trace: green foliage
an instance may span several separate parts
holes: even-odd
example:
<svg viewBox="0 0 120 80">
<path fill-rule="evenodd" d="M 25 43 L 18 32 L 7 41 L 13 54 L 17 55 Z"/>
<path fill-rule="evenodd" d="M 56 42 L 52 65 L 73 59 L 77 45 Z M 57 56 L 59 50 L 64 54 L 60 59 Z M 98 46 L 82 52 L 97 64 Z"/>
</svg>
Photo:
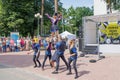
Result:
<svg viewBox="0 0 120 80">
<path fill-rule="evenodd" d="M 87 7 L 79 7 L 75 8 L 75 9 L 71 6 L 68 10 L 64 11 L 64 24 L 65 30 L 67 30 L 71 32 L 72 33 L 76 34 L 76 33 L 79 29 L 79 26 L 82 26 L 82 19 L 84 16 L 88 16 L 93 15 L 93 10 Z M 77 35 L 78 35 L 79 34 L 77 34 Z"/>
<path fill-rule="evenodd" d="M 37 18 L 34 17 L 35 14 L 39 12 L 41 12 L 41 1 L 43 0 L 0 0 L 0 35 L 1 35 L 5 34 L 6 36 L 10 34 L 10 32 L 17 31 L 19 31 L 21 36 L 27 36 L 29 33 L 32 36 L 36 34 L 37 28 Z M 58 25 L 59 25 L 60 29 L 60 32 L 64 31 L 62 30 L 67 30 L 73 33 L 77 33 L 75 32 L 78 31 L 78 26 L 81 25 L 82 25 L 82 17 L 92 15 L 94 11 L 89 8 L 83 7 L 78 7 L 75 9 L 72 7 L 67 10 L 63 8 L 62 7 L 62 3 L 58 0 L 58 12 L 61 12 L 63 16 L 63 20 L 60 21 Z M 54 13 L 54 0 L 44 0 L 44 14 L 47 13 L 48 13 L 52 16 Z M 43 30 L 44 34 L 50 34 L 50 28 L 51 24 L 48 18 L 44 15 L 43 16 L 44 21 Z"/>
<path fill-rule="evenodd" d="M 1 4 L 0 2 L 0 6 L 3 8 L 1 9 L 0 10 L 1 13 L 0 14 L 1 15 L 0 20 L 1 18 L 0 25 L 1 23 L 0 28 L 1 28 L 0 30 L 3 30 L 5 32 L 6 36 L 9 34 L 10 34 L 10 32 L 17 31 L 21 32 L 19 33 L 25 36 L 28 32 L 28 31 L 31 32 L 31 27 L 33 27 L 33 21 L 34 17 L 33 18 L 34 12 L 33 13 L 34 8 L 33 5 L 34 7 L 34 2 L 31 0 L 24 0 L 26 1 L 22 0 L 18 1 L 20 0 L 0 0 Z M 32 21 L 32 24 L 32 25 L 29 25 L 29 28 L 30 29 L 26 30 L 27 29 L 26 25 L 28 26 L 27 24 L 31 24 Z M 29 21 L 30 19 L 31 21 Z"/>
<path fill-rule="evenodd" d="M 116 10 L 120 10 L 120 0 L 104 0 L 109 6 L 110 10 L 111 8 Z"/>
<path fill-rule="evenodd" d="M 6 36 L 11 33 L 8 32 L 19 31 L 22 36 L 27 36 L 27 34 L 29 34 L 33 36 L 36 32 L 37 26 L 37 19 L 33 16 L 37 13 L 40 12 L 41 8 L 41 0 L 19 0 L 21 1 L 17 0 L 0 0 L 0 32 L 3 32 L 1 31 L 5 32 Z M 54 4 L 52 0 L 45 0 L 45 11 L 49 12 L 49 13 L 53 12 L 54 8 L 53 10 L 53 4 Z M 46 21 L 45 22 L 46 24 Z"/>
<path fill-rule="evenodd" d="M 119 10 L 120 12 L 120 0 L 113 0 L 113 7 L 115 10 Z"/>
</svg>

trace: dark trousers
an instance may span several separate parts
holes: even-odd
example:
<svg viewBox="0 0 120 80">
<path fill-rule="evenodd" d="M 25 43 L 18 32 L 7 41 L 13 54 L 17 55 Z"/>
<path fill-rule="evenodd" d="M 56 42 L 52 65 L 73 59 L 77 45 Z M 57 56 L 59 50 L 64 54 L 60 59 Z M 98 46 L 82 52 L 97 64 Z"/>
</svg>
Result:
<svg viewBox="0 0 120 80">
<path fill-rule="evenodd" d="M 3 48 L 3 52 L 6 52 L 6 45 L 4 45 Z"/>
<path fill-rule="evenodd" d="M 72 60 L 72 59 L 69 58 L 68 61 L 69 71 L 71 74 L 71 63 L 73 60 L 73 66 L 76 76 L 78 76 L 77 68 L 76 67 L 76 63 L 77 59 Z"/>
<path fill-rule="evenodd" d="M 2 52 L 2 48 L 0 46 L 0 52 Z"/>
<path fill-rule="evenodd" d="M 44 60 L 42 66 L 43 69 L 44 67 L 44 65 L 48 57 L 49 57 L 49 62 L 51 59 L 51 55 L 45 55 Z M 50 66 L 52 67 L 51 63 Z"/>
<path fill-rule="evenodd" d="M 57 72 L 59 68 L 59 64 L 60 58 L 63 60 L 67 67 L 68 69 L 68 64 L 64 56 L 65 55 L 57 55 L 56 58 L 56 70 Z"/>
<path fill-rule="evenodd" d="M 37 55 L 33 55 L 33 61 L 35 65 L 36 67 L 37 65 L 37 61 L 40 67 L 41 65 L 41 64 L 39 60 L 40 53 L 39 51 Z"/>
</svg>

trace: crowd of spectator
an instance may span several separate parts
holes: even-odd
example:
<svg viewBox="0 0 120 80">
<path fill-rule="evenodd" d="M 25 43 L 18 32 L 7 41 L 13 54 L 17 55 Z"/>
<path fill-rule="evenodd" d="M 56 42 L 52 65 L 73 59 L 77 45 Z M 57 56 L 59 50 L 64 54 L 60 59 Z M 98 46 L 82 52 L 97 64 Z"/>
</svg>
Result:
<svg viewBox="0 0 120 80">
<path fill-rule="evenodd" d="M 31 48 L 32 40 L 31 42 L 32 39 L 28 37 L 22 37 L 16 40 L 13 39 L 8 37 L 3 37 L 1 38 L 0 39 L 0 53 L 13 52 L 25 51 L 29 51 Z M 37 41 L 40 40 L 36 37 L 33 38 L 36 39 Z"/>
<path fill-rule="evenodd" d="M 41 47 L 41 49 L 44 49 L 43 45 L 45 38 L 41 37 L 38 37 L 34 36 L 33 38 L 27 37 L 21 37 L 17 39 L 19 40 L 15 40 L 9 37 L 1 37 L 0 40 L 0 53 L 12 52 L 27 51 L 31 50 L 32 48 L 31 44 L 32 46 L 32 40 L 34 39 L 36 43 L 39 43 Z M 55 41 L 56 43 L 55 38 L 53 38 L 51 42 L 52 42 L 52 43 L 53 48 L 52 46 L 53 50 L 54 48 Z M 65 42 L 66 40 L 66 46 L 67 46 L 69 42 L 70 41 L 66 39 Z M 76 43 L 78 46 L 78 42 L 77 44 L 78 40 Z M 76 47 L 78 47 L 77 45 Z"/>
</svg>

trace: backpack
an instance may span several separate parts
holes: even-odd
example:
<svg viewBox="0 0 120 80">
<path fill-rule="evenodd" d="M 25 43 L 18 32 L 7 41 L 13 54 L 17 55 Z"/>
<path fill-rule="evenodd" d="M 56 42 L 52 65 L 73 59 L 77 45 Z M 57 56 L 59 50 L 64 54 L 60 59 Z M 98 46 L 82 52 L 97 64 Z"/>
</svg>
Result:
<svg viewBox="0 0 120 80">
<path fill-rule="evenodd" d="M 66 47 L 66 42 L 65 41 L 61 41 L 60 43 L 59 50 L 61 51 L 65 51 Z"/>
</svg>

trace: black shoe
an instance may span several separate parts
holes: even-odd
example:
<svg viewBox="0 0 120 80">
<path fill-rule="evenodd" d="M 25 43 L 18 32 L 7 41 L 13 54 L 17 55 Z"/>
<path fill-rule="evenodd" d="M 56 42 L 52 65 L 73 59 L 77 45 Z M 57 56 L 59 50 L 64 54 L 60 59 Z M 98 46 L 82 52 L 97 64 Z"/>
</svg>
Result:
<svg viewBox="0 0 120 80">
<path fill-rule="evenodd" d="M 69 68 L 70 67 L 67 67 L 67 71 Z"/>
<path fill-rule="evenodd" d="M 44 71 L 44 68 L 42 66 L 42 71 Z"/>
<path fill-rule="evenodd" d="M 67 75 L 71 75 L 73 73 L 70 72 L 68 73 L 67 74 Z"/>
<path fill-rule="evenodd" d="M 37 66 L 40 67 L 41 67 L 41 65 Z"/>
<path fill-rule="evenodd" d="M 75 76 L 75 80 L 76 79 L 80 76 Z"/>
<path fill-rule="evenodd" d="M 54 72 L 51 73 L 53 74 L 58 74 L 58 71 L 54 71 Z"/>
<path fill-rule="evenodd" d="M 33 67 L 36 68 L 38 66 L 36 65 Z"/>
</svg>

